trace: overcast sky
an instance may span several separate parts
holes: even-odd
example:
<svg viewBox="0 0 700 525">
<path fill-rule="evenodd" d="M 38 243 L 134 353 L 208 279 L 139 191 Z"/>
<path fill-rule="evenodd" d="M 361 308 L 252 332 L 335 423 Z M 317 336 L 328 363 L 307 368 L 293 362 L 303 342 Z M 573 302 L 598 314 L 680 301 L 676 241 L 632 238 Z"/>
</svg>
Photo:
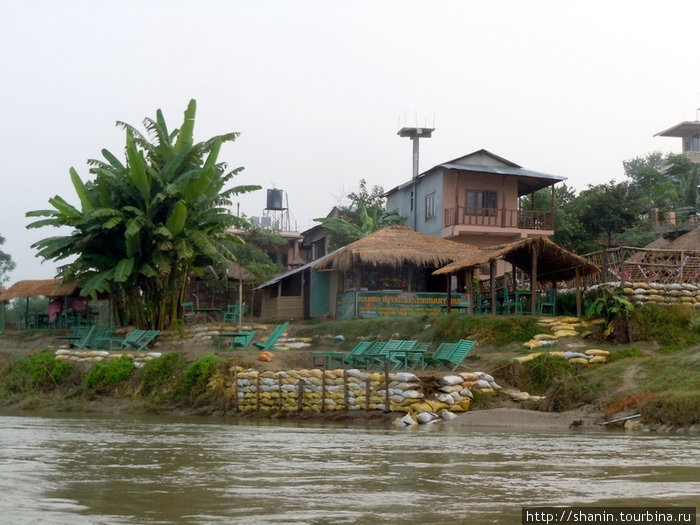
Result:
<svg viewBox="0 0 700 525">
<path fill-rule="evenodd" d="M 652 137 L 656 133 L 684 120 L 695 120 L 700 103 L 700 3 L 696 1 L 514 1 L 504 0 L 418 1 L 274 1 L 256 0 L 68 1 L 0 0 L 0 92 L 4 106 L 0 120 L 2 183 L 0 191 L 0 233 L 7 241 L 0 249 L 10 254 L 18 265 L 8 281 L 54 277 L 55 263 L 40 263 L 29 246 L 38 239 L 57 234 L 54 229 L 26 230 L 26 211 L 50 208 L 46 200 L 57 194 L 77 204 L 68 169 L 73 165 L 85 180 L 89 175 L 86 161 L 106 148 L 123 158 L 124 133 L 114 125 L 118 119 L 138 126 L 161 107 L 171 128 L 179 125 L 189 98 L 198 100 L 195 140 L 230 131 L 241 131 L 239 140 L 224 147 L 220 158 L 233 167 L 246 167 L 235 184 L 260 184 L 264 190 L 240 198 L 240 210 L 249 216 L 263 215 L 266 187 L 286 190 L 292 223 L 299 231 L 313 226 L 312 218 L 323 216 L 363 179 L 389 189 L 411 178 L 411 142 L 395 135 L 400 125 L 437 127 L 431 139 L 421 141 L 421 170 L 483 148 L 532 170 L 564 176 L 575 189 L 623 178 L 622 161 L 655 150 L 680 152 L 680 139 Z"/>
</svg>

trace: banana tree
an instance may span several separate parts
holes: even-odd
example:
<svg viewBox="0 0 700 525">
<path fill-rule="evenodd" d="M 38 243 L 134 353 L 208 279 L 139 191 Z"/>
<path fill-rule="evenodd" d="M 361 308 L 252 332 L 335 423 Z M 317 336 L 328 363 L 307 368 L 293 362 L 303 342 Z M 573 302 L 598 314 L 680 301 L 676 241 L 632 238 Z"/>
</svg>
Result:
<svg viewBox="0 0 700 525">
<path fill-rule="evenodd" d="M 72 230 L 69 235 L 48 237 L 32 245 L 44 260 L 71 261 L 60 267 L 57 276 L 67 281 L 81 279 L 81 291 L 87 296 L 109 293 L 123 322 L 132 322 L 141 328 L 164 329 L 181 317 L 181 307 L 189 274 L 211 264 L 223 263 L 234 259 L 231 248 L 242 240 L 230 231 L 232 227 L 243 227 L 245 222 L 227 211 L 233 196 L 260 189 L 253 185 L 224 188 L 243 168 L 227 170 L 226 164 L 217 161 L 222 143 L 236 140 L 238 133 L 220 135 L 196 144 L 193 139 L 196 102 L 191 100 L 184 114 L 184 121 L 180 128 L 169 132 L 161 110 L 156 111 L 156 120 L 145 118 L 146 136 L 127 123 L 117 123 L 126 133 L 126 158 L 124 163 L 108 150 L 102 150 L 103 160 L 89 160 L 90 173 L 95 177 L 85 183 L 74 168 L 70 169 L 71 180 L 80 204 L 74 206 L 58 195 L 48 200 L 53 209 L 32 211 L 26 216 L 41 218 L 29 224 L 28 228 L 69 226 Z"/>
</svg>

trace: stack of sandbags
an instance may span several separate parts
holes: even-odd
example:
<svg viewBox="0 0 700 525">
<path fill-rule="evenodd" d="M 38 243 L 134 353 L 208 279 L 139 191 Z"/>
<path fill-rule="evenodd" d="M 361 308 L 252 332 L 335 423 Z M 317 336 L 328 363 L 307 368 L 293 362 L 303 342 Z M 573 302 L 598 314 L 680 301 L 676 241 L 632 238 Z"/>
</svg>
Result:
<svg viewBox="0 0 700 525">
<path fill-rule="evenodd" d="M 234 384 L 236 399 L 236 406 L 241 413 L 247 413 L 256 412 L 258 407 L 258 388 L 259 372 L 255 370 L 244 370 L 236 373 Z"/>
<path fill-rule="evenodd" d="M 609 352 L 604 350 L 594 349 L 590 349 L 583 352 L 574 352 L 570 351 L 564 352 L 557 351 L 545 352 L 532 352 L 527 355 L 513 358 L 511 361 L 523 364 L 532 360 L 541 355 L 549 355 L 563 358 L 572 364 L 583 364 L 606 363 L 608 360 Z"/>
<path fill-rule="evenodd" d="M 365 409 L 367 400 L 366 395 L 366 382 L 368 378 L 368 374 L 357 369 L 349 369 L 346 371 L 348 394 L 348 408 L 351 410 L 361 410 Z"/>
<path fill-rule="evenodd" d="M 391 379 L 388 386 L 388 390 L 391 411 L 406 411 L 411 412 L 410 407 L 415 404 L 419 403 L 425 396 L 422 390 L 422 385 L 420 379 L 412 373 L 404 372 L 389 375 Z M 386 391 L 380 390 L 379 395 L 386 395 Z"/>
<path fill-rule="evenodd" d="M 659 283 L 636 282 L 632 283 L 626 283 L 623 292 L 627 299 L 637 306 L 648 304 L 684 304 L 689 306 L 700 307 L 700 287 L 691 283 L 673 283 L 665 284 Z"/>
<path fill-rule="evenodd" d="M 103 350 L 84 350 L 58 349 L 55 353 L 56 359 L 60 360 L 80 362 L 91 363 L 102 361 L 107 361 L 126 357 L 130 359 L 134 362 L 134 366 L 138 368 L 142 367 L 147 362 L 163 355 L 158 352 L 114 352 Z"/>
<path fill-rule="evenodd" d="M 559 339 L 567 337 L 577 337 L 575 336 L 585 337 L 591 333 L 588 331 L 579 332 L 579 329 L 588 327 L 589 323 L 582 321 L 576 317 L 565 316 L 561 317 L 544 317 L 538 319 L 537 324 L 542 327 L 549 329 L 552 333 L 543 333 L 537 334 L 530 340 L 522 345 L 532 350 L 553 344 Z"/>
</svg>

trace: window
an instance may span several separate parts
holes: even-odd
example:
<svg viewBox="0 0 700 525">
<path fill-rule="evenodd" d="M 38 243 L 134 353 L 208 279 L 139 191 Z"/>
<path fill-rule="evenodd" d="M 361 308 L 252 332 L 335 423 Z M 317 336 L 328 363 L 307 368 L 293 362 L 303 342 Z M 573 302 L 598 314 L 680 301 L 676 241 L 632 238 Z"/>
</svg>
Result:
<svg viewBox="0 0 700 525">
<path fill-rule="evenodd" d="M 496 216 L 497 212 L 497 192 L 493 191 L 466 191 L 466 203 L 465 214 L 475 216 Z"/>
<path fill-rule="evenodd" d="M 700 135 L 694 135 L 692 138 L 690 151 L 696 152 L 700 152 Z"/>
<path fill-rule="evenodd" d="M 425 198 L 425 221 L 436 219 L 435 205 L 435 201 L 436 193 L 435 192 L 428 194 Z"/>
</svg>

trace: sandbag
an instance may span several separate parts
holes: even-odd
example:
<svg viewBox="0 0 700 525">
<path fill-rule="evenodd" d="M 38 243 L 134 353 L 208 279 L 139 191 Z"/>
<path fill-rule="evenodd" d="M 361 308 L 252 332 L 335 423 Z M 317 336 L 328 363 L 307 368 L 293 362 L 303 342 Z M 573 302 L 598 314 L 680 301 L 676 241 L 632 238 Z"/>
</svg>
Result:
<svg viewBox="0 0 700 525">
<path fill-rule="evenodd" d="M 451 386 L 460 384 L 465 380 L 460 376 L 455 375 L 451 375 L 449 376 L 445 376 L 440 379 L 439 383 L 442 385 Z"/>
<path fill-rule="evenodd" d="M 418 414 L 417 413 L 416 420 L 421 424 L 426 424 L 435 419 L 439 418 L 438 414 L 437 414 L 433 412 L 422 412 Z"/>
<path fill-rule="evenodd" d="M 420 382 L 419 378 L 415 375 L 411 373 L 407 372 L 400 372 L 395 374 L 395 379 L 400 382 Z"/>
</svg>

